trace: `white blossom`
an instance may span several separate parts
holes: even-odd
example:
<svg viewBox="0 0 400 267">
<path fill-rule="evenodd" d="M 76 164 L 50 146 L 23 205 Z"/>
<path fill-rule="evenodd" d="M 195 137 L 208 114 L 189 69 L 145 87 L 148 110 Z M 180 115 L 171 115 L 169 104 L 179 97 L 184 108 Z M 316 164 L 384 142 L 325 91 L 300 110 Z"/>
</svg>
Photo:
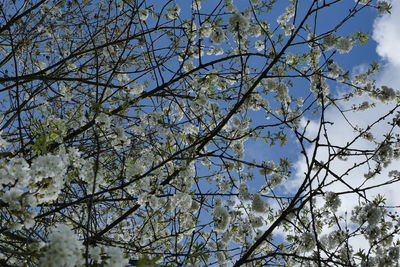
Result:
<svg viewBox="0 0 400 267">
<path fill-rule="evenodd" d="M 143 84 L 138 83 L 134 83 L 134 84 L 129 86 L 131 95 L 137 95 L 141 94 L 144 90 L 144 88 Z"/>
<path fill-rule="evenodd" d="M 226 232 L 229 226 L 231 219 L 231 218 L 228 211 L 223 207 L 219 205 L 216 205 L 213 211 L 214 224 L 214 228 L 213 229 L 215 232 L 222 233 Z"/>
<path fill-rule="evenodd" d="M 251 4 L 256 5 L 257 5 L 262 1 L 260 0 L 250 0 Z"/>
<path fill-rule="evenodd" d="M 172 200 L 172 205 L 176 208 L 180 209 L 183 211 L 188 211 L 191 207 L 192 203 L 192 199 L 190 195 L 186 193 L 181 192 L 176 194 L 175 194 Z"/>
<path fill-rule="evenodd" d="M 215 49 L 214 53 L 216 56 L 223 55 L 224 54 L 224 50 L 220 47 L 216 48 Z"/>
<path fill-rule="evenodd" d="M 299 241 L 300 241 L 299 248 L 302 251 L 306 252 L 310 251 L 314 249 L 316 245 L 316 243 L 314 235 L 312 232 L 305 232 L 300 236 Z"/>
<path fill-rule="evenodd" d="M 277 19 L 277 22 L 282 25 L 284 25 L 288 22 L 289 22 L 292 17 L 294 16 L 295 12 L 295 6 L 291 4 L 286 8 L 285 12 L 280 15 Z"/>
<path fill-rule="evenodd" d="M 20 201 L 19 201 L 23 193 L 24 193 L 22 189 L 15 188 L 11 188 L 11 189 L 7 191 L 2 195 L 0 199 L 6 203 L 8 204 L 8 208 L 12 210 L 19 210 L 21 209 L 21 205 Z"/>
<path fill-rule="evenodd" d="M 336 41 L 336 49 L 342 54 L 350 52 L 353 46 L 351 39 L 343 37 L 339 37 Z"/>
<path fill-rule="evenodd" d="M 329 61 L 328 64 L 328 68 L 329 74 L 328 72 L 328 77 L 335 79 L 339 77 L 339 75 L 343 74 L 344 72 L 342 68 L 335 62 L 333 61 Z"/>
<path fill-rule="evenodd" d="M 347 236 L 346 232 L 345 232 L 342 230 L 335 230 L 333 231 L 327 235 L 321 236 L 321 243 L 328 249 L 334 249 L 336 248 L 346 240 Z"/>
<path fill-rule="evenodd" d="M 369 203 L 362 206 L 357 206 L 353 209 L 351 218 L 353 222 L 360 224 L 362 224 L 366 222 L 370 225 L 376 225 L 380 220 L 385 213 L 385 209 L 382 207 L 377 206 L 373 203 Z"/>
<path fill-rule="evenodd" d="M 370 3 L 371 2 L 373 1 L 371 0 L 354 0 L 355 2 L 361 4 L 365 5 Z"/>
<path fill-rule="evenodd" d="M 384 85 L 380 88 L 373 90 L 369 95 L 374 98 L 384 103 L 387 103 L 396 99 L 398 92 L 394 90 L 394 89 Z"/>
<path fill-rule="evenodd" d="M 222 44 L 225 41 L 226 37 L 224 31 L 220 28 L 216 28 L 211 34 L 210 39 L 211 37 L 211 42 L 218 45 Z"/>
<path fill-rule="evenodd" d="M 225 0 L 225 8 L 230 12 L 236 12 L 237 9 L 236 8 L 233 3 L 233 0 Z"/>
<path fill-rule="evenodd" d="M 91 259 L 96 262 L 100 262 L 101 260 L 101 258 L 102 250 L 100 246 L 89 246 L 89 255 L 90 259 Z"/>
<path fill-rule="evenodd" d="M 323 40 L 323 47 L 325 50 L 329 50 L 334 48 L 336 44 L 336 37 L 334 35 L 330 34 L 331 35 L 327 35 Z"/>
<path fill-rule="evenodd" d="M 257 51 L 261 51 L 265 49 L 265 45 L 263 41 L 259 40 L 258 39 L 255 43 L 255 47 Z"/>
<path fill-rule="evenodd" d="M 244 200 L 242 201 L 251 200 L 252 196 L 250 193 L 249 193 L 247 184 L 242 182 L 239 186 L 239 199 Z"/>
<path fill-rule="evenodd" d="M 127 266 L 128 262 L 129 262 L 128 258 L 125 257 L 123 252 L 121 248 L 117 247 L 107 247 L 105 250 L 105 252 L 108 256 L 109 257 L 106 262 L 107 262 L 106 266 L 113 267 L 123 267 Z"/>
<path fill-rule="evenodd" d="M 73 231 L 66 226 L 61 224 L 54 228 L 50 234 L 48 238 L 48 242 L 44 252 L 39 262 L 39 267 L 59 267 L 57 266 L 69 267 L 82 266 L 83 262 L 82 254 L 83 246 Z"/>
<path fill-rule="evenodd" d="M 9 163 L 1 166 L 0 171 L 0 184 L 7 185 L 16 183 L 16 186 L 22 188 L 28 186 L 30 182 L 31 184 L 32 178 L 29 164 L 27 163 L 25 159 L 16 157 L 11 159 Z"/>
<path fill-rule="evenodd" d="M 42 179 L 51 177 L 57 180 L 61 180 L 65 173 L 65 165 L 61 157 L 54 155 L 43 155 L 45 156 L 40 156 L 34 159 L 31 166 L 31 174 L 34 178 L 36 182 L 41 181 Z"/>
<path fill-rule="evenodd" d="M 95 121 L 101 125 L 102 125 L 106 128 L 110 128 L 111 124 L 111 117 L 105 113 L 101 112 L 102 113 L 99 113 L 95 120 Z"/>
<path fill-rule="evenodd" d="M 263 220 L 264 219 L 260 216 L 255 216 L 251 214 L 249 217 L 249 220 L 252 226 L 252 227 L 257 228 L 262 227 L 264 225 Z"/>
<path fill-rule="evenodd" d="M 287 53 L 286 56 L 286 63 L 290 65 L 294 63 L 296 58 L 295 54 L 291 53 Z"/>
<path fill-rule="evenodd" d="M 211 33 L 212 35 L 213 30 L 212 25 L 209 23 L 204 23 L 199 29 L 200 35 L 202 38 L 206 38 L 210 37 Z"/>
<path fill-rule="evenodd" d="M 175 20 L 178 19 L 178 18 L 180 14 L 181 9 L 180 8 L 177 4 L 174 4 L 173 6 L 167 9 L 167 18 L 171 20 Z"/>
<path fill-rule="evenodd" d="M 139 15 L 139 19 L 142 21 L 148 20 L 147 19 L 149 15 L 149 11 L 146 9 L 142 9 L 138 11 Z"/>
<path fill-rule="evenodd" d="M 326 207 L 330 208 L 332 211 L 336 211 L 341 204 L 341 201 L 339 197 L 336 193 L 332 192 L 326 192 L 325 194 L 325 198 L 326 204 L 325 202 Z"/>
<path fill-rule="evenodd" d="M 253 197 L 252 204 L 252 210 L 257 213 L 265 213 L 268 209 L 268 205 L 267 205 L 259 194 L 255 194 Z"/>
<path fill-rule="evenodd" d="M 202 8 L 201 1 L 202 0 L 194 0 L 192 4 L 192 9 L 196 10 L 200 10 Z"/>
<path fill-rule="evenodd" d="M 3 148 L 7 148 L 5 147 L 9 144 L 8 143 L 5 139 L 4 140 L 1 136 L 2 131 L 0 131 L 0 149 Z"/>
<path fill-rule="evenodd" d="M 234 13 L 229 19 L 229 21 L 228 30 L 234 33 L 238 32 L 242 34 L 246 32 L 248 30 L 249 24 L 249 18 L 245 17 L 243 14 L 239 13 Z"/>
</svg>

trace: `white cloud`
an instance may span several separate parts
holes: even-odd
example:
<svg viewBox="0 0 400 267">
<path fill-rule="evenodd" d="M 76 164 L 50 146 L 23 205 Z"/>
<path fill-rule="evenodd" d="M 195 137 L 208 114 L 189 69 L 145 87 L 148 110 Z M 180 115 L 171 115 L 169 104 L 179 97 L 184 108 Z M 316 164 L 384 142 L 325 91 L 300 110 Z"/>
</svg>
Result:
<svg viewBox="0 0 400 267">
<path fill-rule="evenodd" d="M 374 25 L 373 38 L 378 42 L 377 49 L 377 53 L 382 57 L 387 60 L 389 64 L 400 67 L 400 55 L 399 51 L 400 47 L 400 1 L 396 0 L 392 0 L 392 6 L 391 15 L 386 15 L 382 16 L 376 20 Z"/>
<path fill-rule="evenodd" d="M 373 37 L 377 44 L 377 53 L 386 61 L 383 69 L 378 78 L 378 83 L 386 85 L 400 90 L 400 25 L 400 0 L 393 0 L 391 14 L 387 14 L 376 19 L 373 28 Z"/>
<path fill-rule="evenodd" d="M 377 103 L 377 107 L 361 112 L 346 112 L 346 121 L 340 111 L 335 108 L 330 110 L 325 114 L 326 120 L 332 124 L 326 125 L 328 138 L 330 143 L 337 146 L 344 146 L 359 134 L 353 130 L 353 126 L 359 128 L 365 128 L 379 118 L 384 116 L 394 105 L 385 105 Z M 380 176 L 368 180 L 365 184 L 365 179 L 364 174 L 368 172 L 368 168 L 367 164 L 357 168 L 351 169 L 355 164 L 360 164 L 365 160 L 365 156 L 351 156 L 345 161 L 337 159 L 330 162 L 329 170 L 340 176 L 345 175 L 343 178 L 348 185 L 338 181 L 334 182 L 325 189 L 335 191 L 347 191 L 352 190 L 347 186 L 349 185 L 355 188 L 368 186 L 381 183 L 383 181 L 388 179 L 387 171 L 382 172 Z M 387 124 L 388 120 L 383 120 L 371 128 L 371 133 L 376 137 L 376 141 L 382 141 L 384 137 L 382 135 L 389 130 L 390 126 Z M 376 148 L 375 144 L 362 138 L 358 138 L 349 148 L 361 150 L 370 150 Z M 302 157 L 296 164 L 298 177 L 304 178 L 304 174 L 307 170 L 304 157 Z M 320 147 L 317 154 L 317 159 L 328 162 L 329 150 Z M 368 99 L 367 97 L 358 97 L 355 101 L 341 105 L 340 108 L 343 110 L 349 109 L 352 104 L 361 102 Z M 316 122 L 312 122 L 308 136 L 312 138 L 317 136 Z M 366 195 L 372 196 L 377 194 L 381 189 L 372 190 Z M 345 204 L 343 208 L 348 208 L 354 204 L 348 201 L 343 201 Z M 313 147 L 308 149 L 308 155 L 312 154 Z M 320 143 L 327 143 L 326 139 L 322 137 Z M 335 179 L 325 181 L 326 184 Z M 400 201 L 400 196 L 396 199 Z"/>
<path fill-rule="evenodd" d="M 377 53 L 382 59 L 384 64 L 382 69 L 377 78 L 377 85 L 386 85 L 400 91 L 400 0 L 395 0 L 392 2 L 393 8 L 391 14 L 380 17 L 374 22 L 373 37 L 377 44 Z M 346 119 L 343 118 L 342 113 L 335 108 L 328 110 L 325 115 L 326 120 L 333 123 L 326 126 L 330 143 L 341 146 L 352 140 L 357 134 L 352 128 L 349 123 L 354 126 L 365 127 L 370 124 L 393 108 L 393 104 L 389 105 L 377 103 L 376 107 L 362 112 L 350 112 L 346 113 Z M 366 181 L 364 174 L 368 172 L 368 163 L 357 168 L 351 169 L 354 165 L 363 161 L 366 157 L 351 157 L 347 161 L 333 160 L 328 168 L 338 175 L 346 174 L 343 177 L 347 185 L 331 176 L 325 183 L 333 182 L 322 191 L 332 191 L 336 192 L 349 191 L 348 185 L 355 188 L 359 187 L 363 188 L 384 182 L 389 180 L 388 171 L 400 166 L 400 161 L 393 162 L 377 176 Z M 400 205 L 400 195 L 396 190 L 397 185 L 389 185 L 369 190 L 365 194 L 370 200 L 379 193 L 384 195 L 387 199 L 387 204 L 392 205 Z M 343 215 L 346 211 L 351 214 L 351 210 L 354 206 L 359 204 L 357 194 L 351 194 L 341 195 L 342 205 L 338 212 Z M 299 186 L 304 178 L 304 172 L 308 170 L 303 156 L 295 164 L 297 170 L 296 177 L 299 177 L 295 181 L 291 181 L 287 189 L 293 192 L 293 185 Z M 374 126 L 371 130 L 374 136 L 381 140 L 390 127 L 385 120 Z M 351 146 L 352 148 L 365 149 L 373 149 L 377 146 L 366 140 L 360 139 Z M 349 109 L 353 104 L 357 104 L 369 99 L 366 97 L 358 97 L 350 102 L 344 103 L 340 106 L 343 109 Z M 317 133 L 318 125 L 318 120 L 311 123 L 308 134 L 314 137 Z M 321 149 L 318 153 L 318 158 L 326 162 L 329 154 L 327 149 Z M 353 244 L 358 248 L 364 247 L 368 244 L 357 238 Z M 313 147 L 310 147 L 307 154 L 311 155 Z M 318 202 L 322 204 L 321 198 Z"/>
<path fill-rule="evenodd" d="M 393 6 L 392 13 L 380 17 L 375 21 L 373 35 L 377 43 L 377 53 L 387 62 L 384 66 L 381 73 L 377 76 L 377 84 L 384 85 L 400 90 L 400 26 L 400 1 L 393 1 Z M 353 126 L 364 128 L 371 124 L 377 119 L 386 114 L 389 110 L 393 108 L 394 104 L 386 105 L 376 101 L 376 107 L 362 112 L 347 112 L 345 120 L 342 114 L 338 109 L 334 108 L 329 109 L 325 115 L 326 121 L 333 123 L 326 125 L 328 134 L 329 142 L 336 145 L 343 146 L 354 138 L 358 133 L 353 130 Z M 369 171 L 366 163 L 362 167 L 349 170 L 355 163 L 359 163 L 366 159 L 361 156 L 359 157 L 351 157 L 348 161 L 336 160 L 332 161 L 329 168 L 338 175 L 346 173 L 346 183 L 354 187 L 365 186 L 381 183 L 383 181 L 388 180 L 388 172 L 391 168 L 390 166 L 378 176 L 365 182 L 364 174 Z M 366 194 L 370 197 L 378 193 L 385 194 L 391 204 L 400 204 L 400 194 L 396 194 L 393 190 L 393 185 L 371 190 Z M 370 131 L 378 140 L 382 141 L 384 135 L 390 127 L 387 120 L 375 125 Z M 351 101 L 342 103 L 339 107 L 343 110 L 349 109 L 353 104 L 357 105 L 367 100 L 371 102 L 369 98 L 365 96 L 355 98 Z M 360 149 L 374 149 L 376 145 L 363 139 L 359 139 L 350 147 Z M 308 169 L 302 156 L 295 165 L 297 169 L 297 176 L 299 180 L 303 180 L 304 172 Z M 330 185 L 329 189 L 333 191 L 345 191 L 349 190 L 348 186 L 338 180 Z M 308 134 L 311 138 L 317 134 L 318 126 L 318 121 L 312 121 L 309 125 L 308 130 Z M 356 201 L 349 201 L 355 197 L 348 196 L 349 200 L 345 195 L 346 200 L 344 201 L 343 210 L 355 205 Z M 318 153 L 318 158 L 326 162 L 328 157 L 328 150 L 320 149 Z M 300 181 L 290 184 L 299 185 Z M 313 148 L 309 148 L 309 155 Z M 392 162 L 391 166 L 397 165 Z"/>
</svg>

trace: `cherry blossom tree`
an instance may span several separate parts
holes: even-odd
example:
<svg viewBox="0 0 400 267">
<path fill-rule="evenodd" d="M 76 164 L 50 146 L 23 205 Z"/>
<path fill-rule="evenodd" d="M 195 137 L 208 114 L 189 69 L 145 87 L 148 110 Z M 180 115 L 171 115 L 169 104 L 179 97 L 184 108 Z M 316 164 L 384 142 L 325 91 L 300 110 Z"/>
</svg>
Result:
<svg viewBox="0 0 400 267">
<path fill-rule="evenodd" d="M 390 2 L 371 0 L 281 0 L 216 0 L 154 1 L 148 0 L 2 0 L 0 8 L 0 266 L 373 266 L 399 266 L 399 217 L 394 206 L 388 206 L 384 194 L 375 194 L 386 185 L 398 186 L 400 174 L 392 165 L 400 156 L 398 91 L 375 81 L 380 66 L 375 62 L 355 74 L 344 62 L 352 60 L 351 53 L 368 41 L 368 34 L 350 27 L 363 12 L 373 12 L 379 16 L 390 12 Z M 339 140 L 331 136 L 339 122 L 345 134 Z M 368 113 L 369 121 L 364 125 L 351 118 Z M 273 151 L 264 157 L 258 157 L 260 151 Z M 378 107 L 384 107 L 385 113 L 373 112 Z"/>
</svg>

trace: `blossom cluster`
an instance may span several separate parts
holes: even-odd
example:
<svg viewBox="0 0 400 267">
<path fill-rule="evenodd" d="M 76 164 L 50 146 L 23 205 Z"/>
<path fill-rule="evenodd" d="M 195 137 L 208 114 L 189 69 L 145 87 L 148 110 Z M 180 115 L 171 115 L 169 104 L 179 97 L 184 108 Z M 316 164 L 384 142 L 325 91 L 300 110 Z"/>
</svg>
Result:
<svg viewBox="0 0 400 267">
<path fill-rule="evenodd" d="M 353 47 L 354 42 L 352 38 L 346 37 L 340 37 L 336 36 L 333 34 L 328 34 L 323 40 L 323 45 L 324 49 L 329 50 L 335 48 L 339 53 L 344 54 L 350 52 Z"/>
<path fill-rule="evenodd" d="M 295 13 L 295 6 L 294 4 L 290 4 L 286 9 L 285 12 L 280 15 L 277 19 L 277 21 L 280 25 L 284 31 L 286 36 L 290 36 L 294 28 L 294 24 L 290 23 L 291 18 L 294 17 Z"/>
<path fill-rule="evenodd" d="M 85 264 L 84 257 L 85 249 L 77 234 L 66 225 L 62 224 L 54 227 L 48 237 L 47 241 L 42 250 L 42 256 L 40 257 L 39 264 L 40 267 L 51 267 L 62 266 L 69 267 L 82 266 Z M 128 264 L 128 260 L 124 255 L 122 250 L 117 247 L 112 247 L 98 246 L 94 247 L 90 246 L 89 251 L 90 261 L 94 263 L 101 264 L 112 267 L 124 267 Z"/>
<path fill-rule="evenodd" d="M 314 25 L 326 9 L 337 5 L 335 1 L 287 1 L 282 13 L 277 14 L 273 8 L 281 8 L 281 1 L 245 1 L 225 0 L 221 2 L 194 0 L 184 6 L 182 1 L 169 1 L 159 6 L 144 0 L 139 5 L 134 1 L 63 1 L 48 0 L 33 17 L 3 23 L 14 40 L 2 35 L 5 45 L 1 49 L 19 64 L 14 72 L 4 58 L 1 95 L 8 90 L 10 102 L 0 100 L 0 122 L 2 131 L 0 138 L 0 239 L 0 263 L 52 266 L 126 266 L 130 260 L 140 266 L 178 266 L 241 265 L 306 266 L 314 264 L 316 255 L 326 264 L 348 266 L 365 265 L 390 266 L 400 259 L 396 237 L 399 225 L 397 216 L 389 213 L 382 202 L 367 200 L 368 190 L 362 185 L 351 192 L 366 201 L 353 210 L 351 219 L 342 214 L 342 203 L 352 187 L 341 192 L 331 192 L 329 186 L 348 179 L 345 175 L 333 178 L 335 159 L 365 158 L 369 169 L 364 178 L 365 183 L 380 181 L 368 180 L 381 172 L 400 156 L 400 143 L 396 134 L 400 116 L 388 114 L 387 120 L 394 130 L 382 140 L 368 127 L 361 129 L 345 117 L 350 113 L 373 108 L 376 100 L 387 104 L 398 98 L 399 92 L 387 86 L 376 86 L 372 76 L 378 68 L 374 65 L 366 72 L 355 75 L 351 81 L 339 54 L 350 53 L 357 39 L 352 35 L 339 36 L 345 23 L 330 27 Z M 340 146 L 330 138 L 330 110 L 338 110 L 359 137 L 342 136 L 349 146 Z M 342 4 L 351 6 L 351 19 L 359 10 L 371 7 L 382 13 L 391 9 L 387 1 L 363 1 Z M 368 254 L 355 253 L 350 241 L 358 236 L 367 240 Z M 351 149 L 360 137 L 377 145 L 375 150 Z M 287 159 L 285 153 L 292 159 L 304 154 L 307 163 L 303 173 Z M 345 110 L 341 102 L 362 94 L 367 98 Z M 333 90 L 341 83 L 355 90 L 342 97 Z M 32 3 L 27 1 L 17 13 L 23 16 Z M 393 182 L 400 179 L 399 172 L 388 173 Z M 329 152 L 328 162 L 322 162 L 324 148 Z M 306 14 L 304 5 L 311 5 L 312 11 Z M 308 155 L 309 148 L 314 149 L 313 155 Z M 289 143 L 291 149 L 281 149 Z M 6 18 L 13 10 L 5 12 Z"/>
</svg>

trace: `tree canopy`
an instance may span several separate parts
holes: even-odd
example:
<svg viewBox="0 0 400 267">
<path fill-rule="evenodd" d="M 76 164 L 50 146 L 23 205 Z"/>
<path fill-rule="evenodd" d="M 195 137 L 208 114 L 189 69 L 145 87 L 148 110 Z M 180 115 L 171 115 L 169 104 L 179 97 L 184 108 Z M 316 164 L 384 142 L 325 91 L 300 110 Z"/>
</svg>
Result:
<svg viewBox="0 0 400 267">
<path fill-rule="evenodd" d="M 360 266 L 399 266 L 399 218 L 394 205 L 388 204 L 380 189 L 389 185 L 398 188 L 400 176 L 393 163 L 400 158 L 399 127 L 399 91 L 375 81 L 380 68 L 376 61 L 354 73 L 351 53 L 368 43 L 369 33 L 354 26 L 365 11 L 378 16 L 390 13 L 391 2 L 371 0 L 245 0 L 81 0 L 2 0 L 0 8 L 0 266 Z M 364 124 L 356 118 L 368 117 Z"/>
</svg>

